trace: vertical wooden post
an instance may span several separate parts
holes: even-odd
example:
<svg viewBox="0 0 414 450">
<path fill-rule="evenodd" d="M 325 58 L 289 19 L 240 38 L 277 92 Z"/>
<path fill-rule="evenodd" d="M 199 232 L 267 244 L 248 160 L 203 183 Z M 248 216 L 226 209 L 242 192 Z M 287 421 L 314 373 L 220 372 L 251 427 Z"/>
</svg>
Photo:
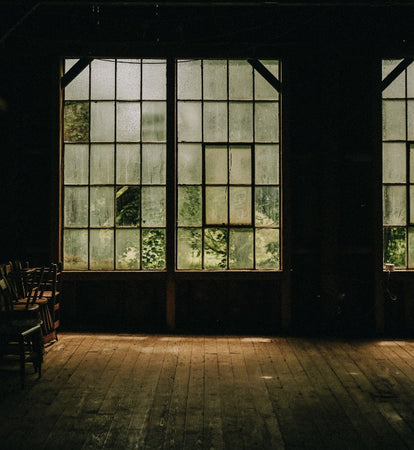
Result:
<svg viewBox="0 0 414 450">
<path fill-rule="evenodd" d="M 168 58 L 167 63 L 167 160 L 167 172 L 166 176 L 167 190 L 167 201 L 166 208 L 167 218 L 166 241 L 166 257 L 167 271 L 166 294 L 166 323 L 168 330 L 175 330 L 175 295 L 176 291 L 175 280 L 175 205 L 176 201 L 175 186 L 176 160 L 175 152 L 176 132 L 176 108 L 175 104 L 176 80 L 176 71 L 175 60 L 172 58 Z"/>
</svg>

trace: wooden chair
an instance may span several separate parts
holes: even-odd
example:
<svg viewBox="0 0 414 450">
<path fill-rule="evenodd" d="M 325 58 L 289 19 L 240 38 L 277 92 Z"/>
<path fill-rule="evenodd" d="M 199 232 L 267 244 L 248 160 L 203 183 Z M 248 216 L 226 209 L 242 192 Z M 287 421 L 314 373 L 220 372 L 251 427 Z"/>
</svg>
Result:
<svg viewBox="0 0 414 450">
<path fill-rule="evenodd" d="M 25 382 L 25 369 L 26 363 L 30 362 L 34 365 L 34 369 L 38 374 L 39 379 L 41 376 L 41 367 L 43 360 L 43 347 L 42 324 L 41 320 L 26 318 L 17 318 L 16 313 L 13 308 L 13 293 L 5 277 L 0 276 L 0 354 L 2 357 L 9 356 L 18 356 L 20 365 L 20 379 L 21 387 L 24 388 Z"/>
</svg>

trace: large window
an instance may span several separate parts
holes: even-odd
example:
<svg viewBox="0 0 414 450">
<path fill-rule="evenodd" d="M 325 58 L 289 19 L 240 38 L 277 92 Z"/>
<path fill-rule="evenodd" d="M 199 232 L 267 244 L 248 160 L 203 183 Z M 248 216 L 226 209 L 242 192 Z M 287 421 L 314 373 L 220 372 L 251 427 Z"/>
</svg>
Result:
<svg viewBox="0 0 414 450">
<path fill-rule="evenodd" d="M 167 62 L 163 60 L 93 60 L 64 90 L 64 150 L 63 239 L 64 269 L 70 270 L 167 270 L 167 245 L 174 246 L 175 270 L 280 270 L 280 201 L 279 92 L 249 62 L 240 60 L 180 60 L 176 62 L 176 83 L 173 96 L 167 94 Z M 279 61 L 261 61 L 261 65 L 269 75 L 279 79 Z M 176 171 L 173 177 L 167 177 L 167 150 L 175 153 Z M 166 198 L 175 202 L 175 220 L 167 218 Z M 167 97 L 176 103 L 176 114 L 167 117 Z M 167 226 L 175 226 L 176 242 L 167 242 Z M 176 128 L 176 143 L 167 142 L 167 130 Z M 66 73 L 77 60 L 65 60 Z"/>
<path fill-rule="evenodd" d="M 384 263 L 392 263 L 398 268 L 414 269 L 414 66 L 407 61 L 395 60 L 383 60 L 383 80 L 389 80 L 384 87 L 383 95 L 383 215 Z"/>
</svg>

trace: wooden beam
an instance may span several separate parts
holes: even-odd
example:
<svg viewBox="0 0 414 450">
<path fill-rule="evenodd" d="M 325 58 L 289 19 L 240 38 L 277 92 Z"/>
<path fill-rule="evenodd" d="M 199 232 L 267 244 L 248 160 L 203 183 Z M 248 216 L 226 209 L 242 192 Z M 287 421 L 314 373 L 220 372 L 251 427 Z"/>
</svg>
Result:
<svg viewBox="0 0 414 450">
<path fill-rule="evenodd" d="M 414 61 L 414 58 L 406 58 L 400 62 L 382 81 L 381 87 L 383 92 L 404 70 Z"/>
<path fill-rule="evenodd" d="M 74 66 L 72 66 L 70 70 L 62 76 L 61 81 L 61 87 L 64 88 L 80 74 L 89 64 L 93 59 L 94 58 L 85 57 L 80 59 L 76 62 Z"/>
<path fill-rule="evenodd" d="M 262 75 L 265 80 L 280 93 L 281 89 L 281 83 L 260 61 L 256 59 L 247 59 L 248 63 L 261 75 Z"/>
</svg>

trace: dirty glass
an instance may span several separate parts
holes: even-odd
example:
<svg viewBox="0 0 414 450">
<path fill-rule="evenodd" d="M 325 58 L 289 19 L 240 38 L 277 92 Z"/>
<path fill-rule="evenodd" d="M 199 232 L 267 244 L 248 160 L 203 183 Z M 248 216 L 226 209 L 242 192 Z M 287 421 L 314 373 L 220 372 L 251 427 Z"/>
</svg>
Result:
<svg viewBox="0 0 414 450">
<path fill-rule="evenodd" d="M 201 116 L 201 102 L 184 101 L 180 101 L 177 106 L 178 124 L 178 138 L 180 142 L 200 142 L 202 137 Z"/>
<path fill-rule="evenodd" d="M 114 231 L 107 229 L 92 230 L 90 232 L 90 270 L 114 270 Z"/>
<path fill-rule="evenodd" d="M 64 147 L 64 184 L 88 184 L 89 159 L 89 150 L 87 145 L 81 144 L 66 144 Z"/>
<path fill-rule="evenodd" d="M 384 228 L 383 238 L 384 248 L 384 263 L 390 263 L 394 264 L 398 268 L 406 267 L 406 229 L 403 227 L 396 227 L 394 228 Z"/>
<path fill-rule="evenodd" d="M 227 186 L 206 186 L 205 191 L 205 201 L 206 219 L 206 223 L 210 225 L 225 224 L 228 222 L 228 191 Z"/>
<path fill-rule="evenodd" d="M 143 186 L 141 191 L 142 199 L 142 227 L 164 227 L 165 225 L 166 210 L 165 193 L 165 188 L 156 186 Z"/>
<path fill-rule="evenodd" d="M 259 73 L 255 71 L 254 74 L 255 96 L 255 100 L 277 100 L 279 97 L 278 91 L 267 81 Z M 279 80 L 279 61 L 271 61 L 261 60 L 260 62 Z"/>
<path fill-rule="evenodd" d="M 140 146 L 137 144 L 117 144 L 116 149 L 117 162 L 116 167 L 116 182 L 119 184 L 140 184 L 140 167 L 141 163 L 140 154 Z"/>
<path fill-rule="evenodd" d="M 201 229 L 195 228 L 179 228 L 177 231 L 177 269 L 184 269 L 193 270 L 202 268 L 202 234 Z"/>
<path fill-rule="evenodd" d="M 178 186 L 178 226 L 202 226 L 202 195 L 201 186 Z"/>
<path fill-rule="evenodd" d="M 236 187 L 230 186 L 230 225 L 252 225 L 252 191 L 251 187 Z"/>
<path fill-rule="evenodd" d="M 149 60 L 147 59 L 142 61 L 143 62 L 142 69 L 142 99 L 147 100 L 166 100 L 166 65 L 165 61 L 161 60 Z"/>
<path fill-rule="evenodd" d="M 66 186 L 64 192 L 65 203 L 64 204 L 64 225 L 68 227 L 77 226 L 88 226 L 88 187 L 72 186 Z"/>
<path fill-rule="evenodd" d="M 117 102 L 117 118 L 116 122 L 117 126 L 117 141 L 124 142 L 134 142 L 140 140 L 140 131 L 141 109 L 140 103 L 136 102 Z"/>
<path fill-rule="evenodd" d="M 84 270 L 88 268 L 88 230 L 70 229 L 64 229 L 64 266 L 66 270 Z"/>
<path fill-rule="evenodd" d="M 91 63 L 91 100 L 111 100 L 115 98 L 115 60 L 102 60 L 94 59 Z"/>
<path fill-rule="evenodd" d="M 230 229 L 229 244 L 229 269 L 253 269 L 253 229 Z"/>
<path fill-rule="evenodd" d="M 257 229 L 255 238 L 256 242 L 256 268 L 261 269 L 273 269 L 280 266 L 280 254 L 279 241 L 280 243 L 279 229 L 274 229 L 270 228 L 268 229 Z"/>
<path fill-rule="evenodd" d="M 229 160 L 230 168 L 229 166 L 230 180 L 230 184 L 251 184 L 252 180 L 252 175 L 251 171 L 252 165 L 251 146 L 230 146 L 229 153 Z"/>
<path fill-rule="evenodd" d="M 278 142 L 279 138 L 278 115 L 278 104 L 273 102 L 269 103 L 255 103 L 255 138 L 256 142 Z"/>
<path fill-rule="evenodd" d="M 65 96 L 65 100 L 88 100 L 89 96 L 89 68 L 86 68 L 66 86 L 64 94 Z M 67 73 L 72 66 L 79 60 L 65 60 L 65 73 Z"/>
<path fill-rule="evenodd" d="M 220 100 L 227 99 L 227 60 L 203 60 L 203 91 L 205 100 Z"/>
<path fill-rule="evenodd" d="M 253 68 L 247 61 L 243 60 L 229 60 L 229 100 L 252 100 L 253 96 Z"/>
<path fill-rule="evenodd" d="M 64 111 L 64 138 L 65 142 L 87 142 L 89 139 L 89 132 L 90 128 L 89 121 L 89 106 L 88 102 L 72 101 L 66 101 Z"/>
<path fill-rule="evenodd" d="M 383 186 L 383 205 L 384 221 L 384 225 L 406 225 L 406 194 L 407 194 L 405 186 Z"/>
<path fill-rule="evenodd" d="M 165 142 L 166 138 L 166 106 L 165 102 L 142 102 L 142 140 L 145 142 Z"/>
<path fill-rule="evenodd" d="M 406 147 L 405 143 L 383 143 L 383 183 L 406 183 Z"/>
<path fill-rule="evenodd" d="M 203 110 L 204 118 L 203 124 L 204 128 L 204 140 L 210 142 L 223 142 L 227 141 L 227 102 L 205 102 L 204 105 L 204 112 Z"/>
<path fill-rule="evenodd" d="M 140 187 L 136 186 L 118 186 L 116 193 L 116 226 L 140 226 Z"/>
<path fill-rule="evenodd" d="M 114 225 L 114 187 L 105 187 L 102 186 L 98 187 L 90 187 L 90 225 L 93 227 L 106 227 Z"/>
<path fill-rule="evenodd" d="M 114 180 L 114 144 L 92 144 L 90 151 L 90 184 L 113 184 Z"/>
<path fill-rule="evenodd" d="M 115 111 L 114 102 L 92 102 L 91 105 L 90 138 L 92 142 L 113 142 L 115 135 Z"/>
<path fill-rule="evenodd" d="M 202 180 L 202 148 L 200 144 L 178 144 L 178 165 L 177 174 L 179 184 L 199 184 Z"/>
<path fill-rule="evenodd" d="M 201 99 L 201 60 L 179 60 L 177 66 L 177 99 Z"/>
<path fill-rule="evenodd" d="M 406 140 L 406 131 L 405 120 L 406 108 L 404 100 L 383 100 L 383 140 Z"/>
<path fill-rule="evenodd" d="M 229 138 L 230 142 L 251 142 L 253 139 L 253 105 L 250 103 L 242 103 L 230 102 L 229 107 Z"/>
<path fill-rule="evenodd" d="M 127 270 L 140 269 L 140 229 L 116 229 L 116 269 Z"/>
<path fill-rule="evenodd" d="M 118 60 L 117 65 L 116 73 L 117 79 L 116 99 L 120 100 L 136 100 L 140 99 L 141 77 L 141 69 L 140 60 L 126 60 Z"/>
<path fill-rule="evenodd" d="M 227 266 L 227 259 L 228 249 L 227 247 L 228 231 L 226 228 L 204 228 L 204 265 L 206 269 L 225 269 Z"/>
<path fill-rule="evenodd" d="M 142 229 L 142 268 L 148 270 L 159 269 L 157 270 L 165 269 L 166 264 L 165 255 L 165 229 Z"/>
<path fill-rule="evenodd" d="M 255 145 L 255 180 L 256 184 L 279 184 L 279 149 L 278 145 Z"/>
<path fill-rule="evenodd" d="M 208 146 L 205 150 L 205 182 L 208 184 L 220 184 L 227 183 L 228 179 L 228 155 L 227 146 Z"/>
</svg>

